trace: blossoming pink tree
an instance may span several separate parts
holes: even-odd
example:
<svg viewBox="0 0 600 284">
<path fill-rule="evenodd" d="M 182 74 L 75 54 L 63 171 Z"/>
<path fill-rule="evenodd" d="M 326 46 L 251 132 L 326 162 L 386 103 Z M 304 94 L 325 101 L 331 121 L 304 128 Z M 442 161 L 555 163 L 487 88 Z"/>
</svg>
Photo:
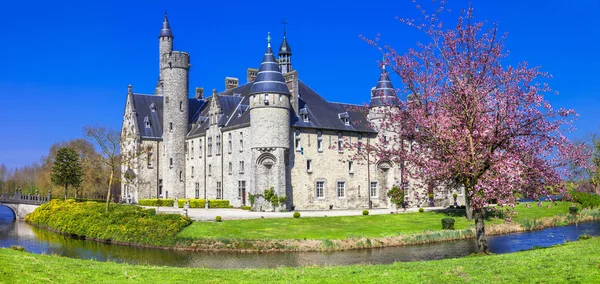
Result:
<svg viewBox="0 0 600 284">
<path fill-rule="evenodd" d="M 477 247 L 480 252 L 487 252 L 487 242 L 484 223 L 486 207 L 494 200 L 501 206 L 514 206 L 516 193 L 535 198 L 542 195 L 559 194 L 564 192 L 562 180 L 567 163 L 585 164 L 587 157 L 582 146 L 570 142 L 564 134 L 572 128 L 575 111 L 570 109 L 554 109 L 543 96 L 551 91 L 544 80 L 550 78 L 548 74 L 523 62 L 513 66 L 502 64 L 508 53 L 504 48 L 505 35 L 499 35 L 496 24 L 486 28 L 483 22 L 475 22 L 472 8 L 462 11 L 455 28 L 444 28 L 438 16 L 444 10 L 443 5 L 432 15 L 422 11 L 421 23 L 408 19 L 398 20 L 426 33 L 430 40 L 402 55 L 389 46 L 378 47 L 384 54 L 385 58 L 383 63 L 399 75 L 404 86 L 396 91 L 400 99 L 400 107 L 383 108 L 385 117 L 379 125 L 380 130 L 388 134 L 383 144 L 363 148 L 383 159 L 409 163 L 406 174 L 429 185 L 453 184 L 465 189 L 468 218 L 475 218 Z M 370 44 L 378 46 L 378 40 L 364 39 Z M 389 145 L 410 145 L 411 147 Z"/>
</svg>

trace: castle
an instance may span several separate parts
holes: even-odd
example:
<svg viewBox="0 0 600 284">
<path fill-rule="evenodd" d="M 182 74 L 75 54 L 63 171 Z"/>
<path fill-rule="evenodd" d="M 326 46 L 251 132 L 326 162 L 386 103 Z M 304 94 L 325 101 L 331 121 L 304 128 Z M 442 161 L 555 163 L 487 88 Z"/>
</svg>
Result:
<svg viewBox="0 0 600 284">
<path fill-rule="evenodd" d="M 377 111 L 396 99 L 392 84 L 384 67 L 375 88 L 363 92 L 371 95 L 369 107 L 329 102 L 299 79 L 299 72 L 292 68 L 292 52 L 285 33 L 276 58 L 271 47 L 270 33 L 263 59 L 258 69 L 248 68 L 246 84 L 240 85 L 237 78 L 225 77 L 225 91 L 219 93 L 213 89 L 211 97 L 205 97 L 203 88 L 197 88 L 193 99 L 188 96 L 189 84 L 190 54 L 173 50 L 174 37 L 166 14 L 159 36 L 159 76 L 154 94 L 134 94 L 129 86 L 123 120 L 121 149 L 125 153 L 133 153 L 145 148 L 142 154 L 122 166 L 122 197 L 131 203 L 148 198 L 193 198 L 229 200 L 231 205 L 237 207 L 250 205 L 249 195 L 261 194 L 271 187 L 278 196 L 285 196 L 284 208 L 302 210 L 320 209 L 387 208 L 392 206 L 386 192 L 394 185 L 411 182 L 402 180 L 402 166 L 389 161 L 354 161 L 350 158 L 352 149 L 346 145 L 361 143 L 379 143 L 377 126 L 383 118 Z M 412 197 L 411 191 L 427 191 L 415 182 L 408 187 L 406 196 L 409 202 Z M 435 198 L 449 204 L 450 193 L 442 193 Z M 268 201 L 254 205 L 269 206 Z M 411 206 L 420 206 L 420 202 L 411 202 Z"/>
</svg>

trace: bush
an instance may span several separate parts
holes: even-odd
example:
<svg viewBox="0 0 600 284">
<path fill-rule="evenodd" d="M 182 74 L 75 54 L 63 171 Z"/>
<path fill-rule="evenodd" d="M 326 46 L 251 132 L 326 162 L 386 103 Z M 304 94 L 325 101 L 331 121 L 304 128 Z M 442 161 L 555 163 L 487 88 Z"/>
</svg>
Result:
<svg viewBox="0 0 600 284">
<path fill-rule="evenodd" d="M 87 201 L 91 202 L 106 203 L 106 200 L 104 199 L 94 199 L 78 198 L 73 199 L 77 202 L 89 202 Z"/>
<path fill-rule="evenodd" d="M 362 215 L 366 215 L 364 216 L 369 215 L 369 211 L 367 210 L 363 210 L 362 213 Z"/>
<path fill-rule="evenodd" d="M 572 199 L 576 202 L 580 204 L 584 208 L 596 208 L 600 207 L 600 196 L 597 195 L 593 193 L 589 193 L 576 191 L 572 191 L 571 194 Z"/>
<path fill-rule="evenodd" d="M 461 209 L 466 209 L 466 206 L 465 205 L 461 205 L 460 208 Z"/>
<path fill-rule="evenodd" d="M 172 199 L 140 199 L 139 201 L 138 199 L 138 204 L 142 206 L 155 206 L 172 207 L 174 204 L 174 200 Z"/>
<path fill-rule="evenodd" d="M 569 213 L 573 215 L 576 215 L 578 212 L 579 208 L 575 206 L 571 206 L 570 208 L 569 206 Z"/>
<path fill-rule="evenodd" d="M 294 212 L 293 215 L 294 218 L 300 218 L 300 213 L 298 212 Z"/>
<path fill-rule="evenodd" d="M 173 214 L 156 214 L 155 209 L 145 209 L 139 206 L 112 204 L 107 214 L 105 204 L 94 202 L 76 202 L 72 200 L 63 201 L 59 200 L 53 200 L 42 205 L 26 217 L 26 221 L 35 225 L 51 228 L 60 232 L 90 239 L 95 239 L 107 242 L 114 242 L 163 246 L 176 245 L 176 236 L 180 231 L 191 223 L 191 219 L 185 216 Z"/>
<path fill-rule="evenodd" d="M 251 206 L 242 206 L 241 209 L 244 210 L 251 210 Z"/>
<path fill-rule="evenodd" d="M 423 208 L 419 208 L 418 212 L 419 211 L 421 213 L 425 212 L 424 211 L 424 209 Z"/>
<path fill-rule="evenodd" d="M 450 209 L 454 209 L 454 205 L 450 205 L 449 208 Z"/>
<path fill-rule="evenodd" d="M 220 216 L 216 216 L 215 221 L 218 222 L 222 222 L 222 217 Z"/>
<path fill-rule="evenodd" d="M 207 202 L 203 199 L 179 199 L 178 202 L 178 207 L 182 209 L 186 200 L 189 200 L 189 208 L 204 208 L 206 203 Z"/>
<path fill-rule="evenodd" d="M 444 218 L 441 220 L 442 224 L 442 229 L 445 230 L 454 230 L 455 219 L 453 218 Z"/>
<path fill-rule="evenodd" d="M 209 208 L 230 208 L 230 201 L 228 200 L 209 200 Z"/>
</svg>

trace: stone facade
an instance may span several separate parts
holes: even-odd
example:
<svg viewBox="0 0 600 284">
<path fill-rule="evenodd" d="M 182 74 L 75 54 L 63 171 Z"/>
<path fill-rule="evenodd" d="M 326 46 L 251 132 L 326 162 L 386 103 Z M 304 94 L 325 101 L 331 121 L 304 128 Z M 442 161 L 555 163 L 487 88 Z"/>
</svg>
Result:
<svg viewBox="0 0 600 284">
<path fill-rule="evenodd" d="M 235 207 L 250 205 L 250 195 L 262 195 L 266 189 L 272 188 L 278 196 L 286 196 L 286 202 L 278 209 L 316 210 L 362 208 L 393 208 L 386 192 L 394 185 L 408 184 L 406 195 L 410 206 L 427 206 L 428 200 L 414 198 L 414 192 L 424 197 L 428 189 L 417 181 L 402 180 L 402 166 L 389 161 L 353 160 L 356 149 L 350 145 L 380 143 L 381 135 L 390 135 L 377 130 L 382 118 L 376 114 L 382 109 L 381 103 L 382 97 L 377 97 L 375 90 L 386 90 L 386 97 L 392 96 L 387 91 L 392 84 L 384 71 L 377 86 L 371 93 L 371 108 L 328 102 L 299 80 L 299 72 L 291 69 L 291 50 L 285 38 L 279 53 L 279 59 L 275 59 L 269 43 L 260 69 L 248 69 L 248 83 L 239 86 L 237 78 L 226 77 L 224 91 L 220 93 L 214 90 L 211 97 L 203 98 L 203 90 L 193 98 L 189 97 L 188 75 L 190 67 L 190 56 L 184 52 L 173 51 L 173 38 L 166 16 L 159 38 L 160 72 L 154 95 L 134 94 L 129 87 L 123 121 L 123 133 L 122 152 L 133 153 L 143 148 L 142 154 L 123 165 L 122 172 L 133 173 L 134 178 L 123 182 L 123 197 L 128 202 L 136 203 L 139 199 L 154 198 L 179 198 L 226 199 Z M 452 190 L 436 190 L 436 205 L 452 205 Z M 272 210 L 270 203 L 259 198 L 253 210 Z"/>
</svg>

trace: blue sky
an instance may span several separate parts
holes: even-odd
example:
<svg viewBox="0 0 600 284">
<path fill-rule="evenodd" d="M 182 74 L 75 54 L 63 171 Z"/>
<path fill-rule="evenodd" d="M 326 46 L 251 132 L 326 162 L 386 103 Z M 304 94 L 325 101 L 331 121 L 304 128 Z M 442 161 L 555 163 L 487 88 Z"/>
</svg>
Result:
<svg viewBox="0 0 600 284">
<path fill-rule="evenodd" d="M 263 55 L 267 31 L 271 31 L 275 47 L 279 46 L 283 30 L 281 17 L 288 18 L 288 40 L 293 51 L 293 64 L 301 79 L 329 100 L 361 104 L 369 99 L 369 89 L 375 85 L 379 74 L 377 62 L 381 57 L 378 51 L 359 39 L 359 34 L 372 37 L 381 32 L 381 40 L 402 52 L 423 38 L 419 33 L 394 20 L 395 16 L 414 17 L 419 16 L 410 0 L 391 1 L 371 1 L 356 5 L 348 1 L 228 1 L 226 6 L 221 1 L 10 1 L 3 3 L 0 80 L 0 124 L 2 131 L 0 142 L 0 161 L 10 167 L 26 165 L 39 160 L 53 143 L 82 136 L 82 126 L 90 124 L 100 124 L 120 129 L 128 84 L 132 84 L 135 93 L 152 93 L 158 74 L 158 36 L 164 11 L 168 12 L 175 39 L 175 49 L 190 53 L 193 66 L 190 76 L 190 89 L 203 86 L 208 94 L 214 88 L 223 90 L 225 76 L 239 77 L 244 84 L 246 68 L 258 66 Z M 473 1 L 477 20 L 498 21 L 500 31 L 509 33 L 506 47 L 510 50 L 508 65 L 522 60 L 541 67 L 555 77 L 548 83 L 561 94 L 548 96 L 554 107 L 575 108 L 581 115 L 576 124 L 578 130 L 571 134 L 571 138 L 583 138 L 587 133 L 600 131 L 600 59 L 598 46 L 600 42 L 600 0 L 562 1 L 506 1 Z M 468 1 L 451 0 L 449 8 L 453 11 L 445 17 L 450 23 L 456 19 L 461 8 L 467 7 Z M 398 87 L 398 77 L 392 77 Z M 427 6 L 430 0 L 422 1 Z"/>
</svg>

